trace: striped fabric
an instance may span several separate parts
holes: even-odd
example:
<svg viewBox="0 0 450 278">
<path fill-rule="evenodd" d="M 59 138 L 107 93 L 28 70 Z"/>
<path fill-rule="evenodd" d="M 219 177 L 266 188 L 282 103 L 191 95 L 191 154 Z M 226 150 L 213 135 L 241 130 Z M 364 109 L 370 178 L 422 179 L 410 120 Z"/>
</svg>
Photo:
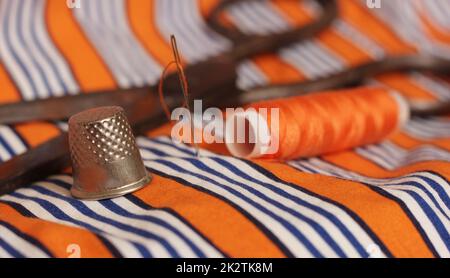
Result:
<svg viewBox="0 0 450 278">
<path fill-rule="evenodd" d="M 137 139 L 146 166 L 154 177 L 149 186 L 132 194 L 111 200 L 86 202 L 70 198 L 71 176 L 64 172 L 0 197 L 0 257 L 270 257 L 450 257 L 450 122 L 448 117 L 414 118 L 399 132 L 381 143 L 334 154 L 285 162 L 236 159 L 225 154 L 222 147 L 202 146 L 200 158 L 190 146 L 172 142 L 166 125 Z M 175 33 L 184 60 L 188 63 L 198 62 L 231 48 L 230 42 L 208 29 L 203 19 L 217 0 L 81 0 L 79 9 L 68 9 L 65 0 L 0 0 L 0 102 L 26 101 L 87 91 L 154 84 L 163 68 L 171 58 L 169 35 Z M 338 2 L 340 15 L 330 28 L 313 39 L 287 47 L 274 54 L 260 56 L 243 62 L 237 69 L 241 88 L 322 77 L 368 61 L 391 55 L 422 51 L 445 57 L 450 57 L 450 3 L 445 0 L 422 1 L 382 0 L 380 8 L 368 9 L 365 0 L 342 0 Z M 313 1 L 275 1 L 243 4 L 228 10 L 228 19 L 244 32 L 264 34 L 278 32 L 307 23 L 321 10 Z M 393 73 L 375 77 L 369 84 L 394 89 L 414 101 L 450 100 L 450 80 L 422 73 Z M 0 126 L 0 160 L 5 161 L 56 136 L 68 126 L 64 123 L 36 122 L 10 126 Z"/>
</svg>

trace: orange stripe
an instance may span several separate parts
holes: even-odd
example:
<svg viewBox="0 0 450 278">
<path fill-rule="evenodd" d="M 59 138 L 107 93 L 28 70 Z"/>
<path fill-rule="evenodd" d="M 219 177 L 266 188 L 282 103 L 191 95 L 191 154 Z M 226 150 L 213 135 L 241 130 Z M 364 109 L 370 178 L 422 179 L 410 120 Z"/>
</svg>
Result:
<svg viewBox="0 0 450 278">
<path fill-rule="evenodd" d="M 156 24 L 156 11 L 155 9 L 156 1 L 152 0 L 131 0 L 127 2 L 128 17 L 132 30 L 138 39 L 151 55 L 157 59 L 161 65 L 167 65 L 172 59 L 172 51 L 170 46 L 166 40 L 162 36 Z"/>
<path fill-rule="evenodd" d="M 142 190 L 138 191 L 134 194 L 141 199 L 154 207 L 168 207 L 172 209 L 189 222 L 212 242 L 221 250 L 231 257 L 282 257 L 284 256 L 277 246 L 270 241 L 257 227 L 238 211 L 228 204 L 221 200 L 187 186 L 184 186 L 174 181 L 154 174 L 153 179 L 150 185 Z"/>
<path fill-rule="evenodd" d="M 96 91 L 106 89 L 110 89 L 116 87 L 116 83 L 111 73 L 87 38 L 74 18 L 70 9 L 67 8 L 65 1 L 57 0 L 48 0 L 46 10 L 46 19 L 48 31 L 54 42 L 69 63 L 74 74 L 80 86 L 83 91 Z"/>
<path fill-rule="evenodd" d="M 375 19 L 373 15 L 368 12 L 352 1 L 346 1 L 345 5 L 341 0 L 339 8 L 344 12 L 344 17 L 348 17 L 355 27 L 365 26 L 366 19 L 370 27 L 366 29 L 359 28 L 364 34 L 373 39 L 382 45 L 386 45 L 391 52 L 400 53 L 412 52 L 412 49 L 398 39 L 394 34 L 387 32 L 381 22 Z M 342 37 L 333 30 L 326 30 L 318 36 L 320 41 L 339 56 L 345 59 L 350 66 L 357 65 L 372 60 L 369 54 L 349 40 Z M 380 75 L 378 80 L 399 91 L 404 95 L 412 99 L 419 100 L 431 100 L 436 99 L 434 95 L 428 91 L 413 83 L 407 75 L 398 73 Z M 293 16 L 299 16 L 304 17 L 305 13 L 295 13 L 291 12 L 296 8 L 292 8 L 288 15 Z"/>
<path fill-rule="evenodd" d="M 275 9 L 277 9 L 281 12 L 286 15 L 285 19 L 289 22 L 290 22 L 292 26 L 301 26 L 311 22 L 312 20 L 312 16 L 303 9 L 299 9 L 299 3 L 295 1 L 275 0 L 272 1 L 272 2 Z"/>
<path fill-rule="evenodd" d="M 303 73 L 290 64 L 282 60 L 278 55 L 274 54 L 266 54 L 264 55 L 260 55 L 252 59 L 253 61 L 266 76 L 269 80 L 270 83 L 280 83 L 297 82 L 306 79 Z M 293 11 L 292 6 L 299 3 L 294 3 L 290 1 L 281 1 L 277 0 L 272 2 L 273 8 L 278 9 L 282 12 L 287 11 Z M 292 20 L 289 18 L 286 19 L 294 26 L 298 26 L 306 24 L 310 21 L 308 17 L 303 16 L 299 16 Z"/>
<path fill-rule="evenodd" d="M 412 100 L 425 101 L 435 100 L 437 98 L 433 94 L 416 84 L 404 73 L 390 73 L 386 74 L 378 75 L 377 80 L 400 92 L 403 95 Z"/>
<path fill-rule="evenodd" d="M 198 5 L 201 15 L 205 16 L 209 14 L 212 9 L 219 3 L 219 0 L 195 0 L 198 1 Z"/>
<path fill-rule="evenodd" d="M 421 171 L 430 171 L 437 172 L 443 176 L 448 180 L 450 180 L 450 163 L 441 161 L 433 161 L 421 162 L 412 164 L 392 170 L 387 170 L 367 159 L 351 151 L 344 152 L 323 156 L 324 159 L 339 166 L 369 177 L 380 178 L 389 178 L 401 176 L 414 172 Z"/>
<path fill-rule="evenodd" d="M 352 24 L 352 26 L 370 37 L 376 42 L 381 45 L 391 54 L 403 54 L 415 52 L 414 47 L 409 45 L 404 42 L 389 28 L 373 14 L 361 6 L 358 1 L 350 0 L 342 0 L 338 2 L 339 4 L 339 10 L 342 18 Z"/>
<path fill-rule="evenodd" d="M 328 30 L 320 34 L 318 37 L 321 42 L 328 47 L 330 51 L 335 52 L 339 56 L 343 58 L 348 62 L 349 66 L 354 66 L 372 60 L 369 54 L 351 42 L 347 39 L 342 37 L 334 31 Z"/>
<path fill-rule="evenodd" d="M 111 253 L 107 250 L 100 240 L 93 234 L 83 229 L 72 227 L 34 218 L 25 217 L 10 206 L 0 203 L 0 219 L 14 226 L 24 233 L 40 241 L 45 247 L 49 249 L 52 254 L 57 257 L 68 257 L 70 254 L 66 252 L 67 246 L 71 244 L 78 244 L 80 247 L 80 256 L 84 258 L 91 257 L 111 257 Z"/>
<path fill-rule="evenodd" d="M 413 47 L 405 43 L 382 22 L 366 9 L 356 2 L 352 1 L 339 1 L 343 19 L 351 23 L 353 27 L 357 28 L 364 34 L 375 41 L 381 46 L 390 54 L 405 54 L 415 52 Z M 399 73 L 381 75 L 376 79 L 399 91 L 407 97 L 416 100 L 433 100 L 436 98 L 433 94 L 417 85 L 413 83 L 407 75 Z"/>
<path fill-rule="evenodd" d="M 439 42 L 446 44 L 450 44 L 450 34 L 445 32 L 446 31 L 439 27 L 434 25 L 429 18 L 422 13 L 421 12 L 419 16 L 429 36 Z"/>
<path fill-rule="evenodd" d="M 270 83 L 283 83 L 300 81 L 305 79 L 305 76 L 299 72 L 296 68 L 280 59 L 278 55 L 272 54 L 267 54 L 263 55 L 260 55 L 252 59 L 252 60 L 265 75 L 268 79 Z"/>
<path fill-rule="evenodd" d="M 304 75 L 300 73 L 297 69 L 288 63 L 279 58 L 279 56 L 274 54 L 263 54 L 251 59 L 265 75 L 269 79 L 269 83 L 284 83 L 297 81 L 305 79 Z M 199 6 L 200 10 L 203 15 L 207 15 L 211 10 L 217 3 L 217 0 L 199 0 Z"/>
<path fill-rule="evenodd" d="M 371 60 L 371 57 L 364 51 L 340 36 L 335 31 L 331 29 L 325 30 L 316 37 L 322 43 L 328 47 L 330 51 L 335 52 L 339 56 L 345 58 L 349 65 L 356 65 L 366 61 Z M 298 25 L 310 21 L 313 17 L 308 13 L 302 7 L 296 3 L 289 1 L 276 1 L 274 4 L 282 13 L 286 15 L 286 19 L 295 25 Z"/>
<path fill-rule="evenodd" d="M 10 78 L 6 70 L 0 62 L 0 87 L 1 85 L 0 92 L 0 103 L 13 102 L 19 101 L 20 100 L 20 96 L 18 91 L 13 82 Z"/>
<path fill-rule="evenodd" d="M 389 139 L 396 144 L 406 149 L 413 149 L 420 146 L 425 144 L 428 145 L 434 145 L 443 149 L 450 151 L 450 138 L 428 139 L 417 139 L 403 132 L 398 132 L 390 137 Z"/>
<path fill-rule="evenodd" d="M 302 173 L 294 169 L 283 163 L 271 162 L 260 160 L 254 162 L 273 173 L 284 181 L 299 185 L 303 188 L 337 202 L 354 212 L 361 218 L 378 237 L 392 253 L 396 257 L 431 257 L 433 256 L 414 225 L 406 214 L 396 202 L 378 194 L 373 191 L 368 187 L 356 182 L 348 181 L 322 175 Z"/>
<path fill-rule="evenodd" d="M 340 180 L 317 175 L 302 174 L 286 165 L 274 162 L 257 161 L 258 164 L 267 169 L 286 181 L 300 184 L 307 189 L 336 201 L 342 204 L 350 209 L 360 216 L 386 245 L 394 256 L 403 257 L 410 257 L 414 256 L 427 257 L 433 256 L 409 218 L 397 203 L 374 192 L 367 187 L 354 182 Z M 326 31 L 319 36 L 322 43 L 328 46 L 330 50 L 335 51 L 346 60 L 351 65 L 357 64 L 370 59 L 369 55 L 351 43 L 338 35 L 333 31 Z M 295 24 L 302 24 L 307 21 L 310 16 L 300 9 L 287 3 L 291 1 L 279 1 L 274 4 L 286 15 L 289 20 Z M 367 200 L 374 204 L 382 204 L 377 211 L 367 206 Z M 401 242 L 398 237 L 399 234 L 409 234 L 406 238 L 402 236 Z M 389 217 L 380 217 L 380 215 L 389 215 Z M 414 245 L 412 248 L 410 244 Z"/>
<path fill-rule="evenodd" d="M 25 140 L 31 147 L 34 147 L 45 142 L 50 139 L 55 137 L 61 133 L 59 129 L 58 129 L 56 125 L 44 122 L 34 122 L 32 123 L 27 123 L 16 125 L 15 129 Z"/>
</svg>

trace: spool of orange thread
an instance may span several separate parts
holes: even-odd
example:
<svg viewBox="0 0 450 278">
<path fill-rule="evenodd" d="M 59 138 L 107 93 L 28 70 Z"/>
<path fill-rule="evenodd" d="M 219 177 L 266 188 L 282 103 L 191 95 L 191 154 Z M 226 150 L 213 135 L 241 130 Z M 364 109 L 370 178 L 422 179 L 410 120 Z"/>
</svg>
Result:
<svg viewBox="0 0 450 278">
<path fill-rule="evenodd" d="M 402 126 L 409 118 L 409 107 L 407 103 L 398 93 L 380 88 L 373 88 L 366 87 L 349 90 L 318 93 L 311 95 L 264 101 L 247 106 L 245 111 L 236 112 L 227 118 L 225 133 L 225 140 L 227 148 L 232 155 L 245 158 L 252 158 L 261 157 L 283 159 L 289 159 L 326 154 L 380 141 Z M 238 132 L 236 122 L 244 122 L 246 138 L 244 142 L 238 142 L 236 136 Z M 279 108 L 278 126 L 271 114 L 271 108 Z M 278 140 L 279 149 L 270 154 L 266 151 Z M 266 116 L 259 112 L 261 108 L 266 108 L 268 112 Z"/>
</svg>

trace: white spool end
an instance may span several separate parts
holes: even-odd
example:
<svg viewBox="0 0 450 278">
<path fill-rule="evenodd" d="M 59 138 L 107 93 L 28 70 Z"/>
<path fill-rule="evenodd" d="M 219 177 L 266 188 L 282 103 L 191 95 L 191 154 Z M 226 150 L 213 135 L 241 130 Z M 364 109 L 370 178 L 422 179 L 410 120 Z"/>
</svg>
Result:
<svg viewBox="0 0 450 278">
<path fill-rule="evenodd" d="M 389 91 L 389 92 L 393 97 L 397 103 L 398 104 L 399 112 L 398 119 L 397 128 L 400 128 L 406 124 L 410 117 L 410 110 L 409 105 L 407 101 L 401 94 L 396 91 Z"/>
<path fill-rule="evenodd" d="M 227 118 L 225 126 L 225 143 L 227 148 L 231 155 L 242 158 L 255 158 L 264 155 L 270 146 L 271 135 L 267 121 L 263 116 L 254 110 L 250 109 L 243 112 L 236 112 L 229 116 Z M 245 138 L 237 138 L 239 124 L 238 126 L 237 124 L 240 120 L 244 124 L 245 130 Z"/>
</svg>

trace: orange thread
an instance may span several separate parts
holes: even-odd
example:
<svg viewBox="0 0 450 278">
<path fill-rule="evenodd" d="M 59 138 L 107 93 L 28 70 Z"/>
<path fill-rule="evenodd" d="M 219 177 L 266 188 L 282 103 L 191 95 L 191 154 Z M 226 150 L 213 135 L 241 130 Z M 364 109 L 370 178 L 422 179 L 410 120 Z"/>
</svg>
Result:
<svg viewBox="0 0 450 278">
<path fill-rule="evenodd" d="M 268 158 L 288 159 L 318 155 L 339 151 L 376 142 L 384 138 L 396 130 L 399 124 L 399 118 L 400 108 L 398 103 L 391 93 L 381 89 L 367 88 L 359 88 L 342 92 L 327 92 L 311 95 L 259 102 L 248 106 L 256 109 L 263 108 L 268 108 L 267 123 L 271 128 L 270 108 L 279 108 L 279 149 L 275 154 L 262 156 Z M 272 140 L 276 140 L 275 135 L 272 134 Z"/>
</svg>

